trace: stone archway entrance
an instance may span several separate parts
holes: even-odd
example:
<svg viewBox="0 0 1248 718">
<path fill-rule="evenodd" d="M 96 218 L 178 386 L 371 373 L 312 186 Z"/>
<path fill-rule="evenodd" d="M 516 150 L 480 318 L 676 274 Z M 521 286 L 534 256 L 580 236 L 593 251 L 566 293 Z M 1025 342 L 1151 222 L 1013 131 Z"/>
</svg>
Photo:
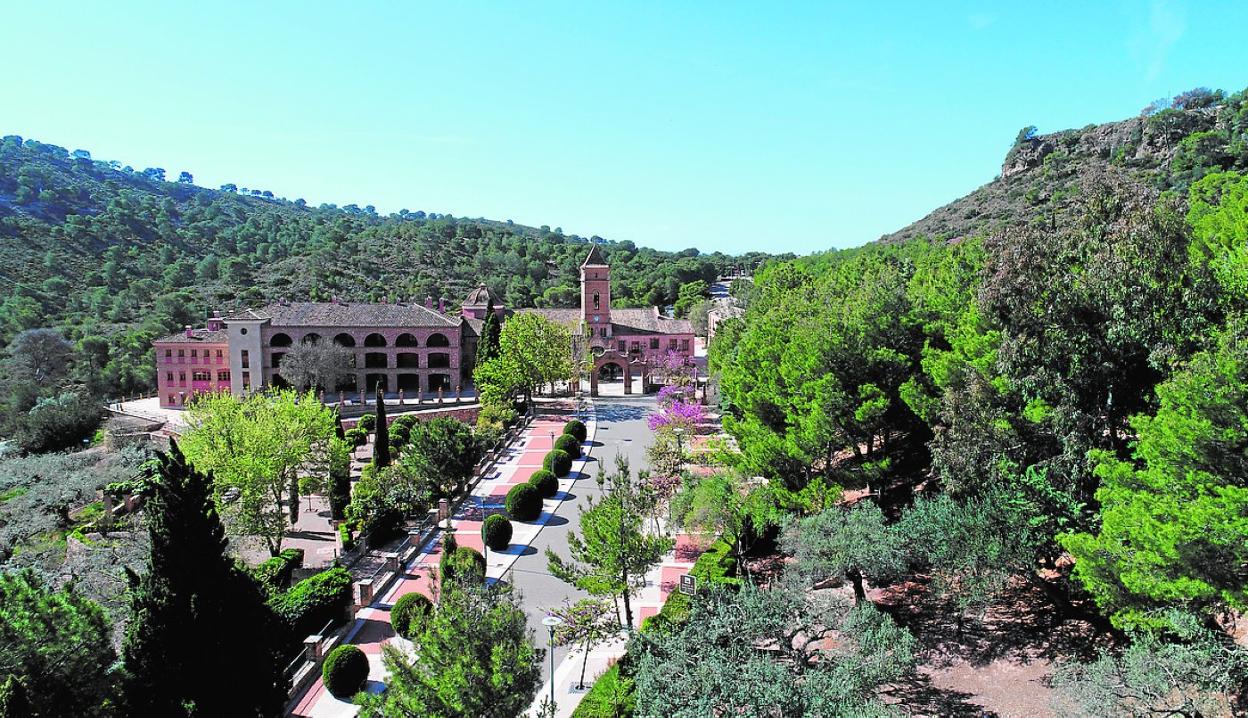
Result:
<svg viewBox="0 0 1248 718">
<path fill-rule="evenodd" d="M 623 394 L 628 395 L 633 394 L 633 378 L 639 376 L 642 380 L 642 392 L 646 392 L 646 382 L 649 376 L 649 366 L 639 361 L 632 361 L 626 356 L 610 349 L 604 349 L 601 353 L 595 352 L 593 364 L 590 374 L 590 396 L 599 396 L 599 383 L 623 380 Z"/>
<path fill-rule="evenodd" d="M 618 363 L 610 362 L 603 365 L 598 371 L 598 378 L 600 382 L 610 382 L 619 381 L 623 379 L 625 371 Z"/>
</svg>

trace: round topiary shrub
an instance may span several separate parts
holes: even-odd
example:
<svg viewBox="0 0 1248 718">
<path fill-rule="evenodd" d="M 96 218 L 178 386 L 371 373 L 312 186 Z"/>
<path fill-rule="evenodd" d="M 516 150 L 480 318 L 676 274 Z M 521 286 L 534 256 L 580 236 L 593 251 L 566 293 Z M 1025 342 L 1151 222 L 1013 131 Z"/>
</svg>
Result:
<svg viewBox="0 0 1248 718">
<path fill-rule="evenodd" d="M 534 473 L 528 482 L 531 485 L 536 489 L 543 498 L 553 498 L 559 491 L 558 480 L 552 472 L 545 469 L 541 469 Z"/>
<path fill-rule="evenodd" d="M 481 553 L 470 547 L 460 546 L 450 555 L 447 560 L 441 563 L 443 584 L 449 581 L 464 583 L 484 583 L 486 576 L 486 562 L 484 557 Z"/>
<path fill-rule="evenodd" d="M 392 606 L 390 614 L 390 621 L 393 628 L 398 635 L 409 640 L 420 633 L 424 625 L 424 621 L 433 609 L 433 605 L 429 598 L 419 593 L 410 593 L 402 596 Z"/>
<path fill-rule="evenodd" d="M 484 544 L 492 550 L 499 551 L 506 550 L 510 544 L 513 533 L 513 528 L 511 522 L 500 514 L 492 514 L 486 518 L 482 525 L 481 532 Z"/>
<path fill-rule="evenodd" d="M 323 663 L 322 674 L 324 685 L 331 694 L 340 699 L 348 699 L 363 689 L 369 673 L 368 659 L 362 650 L 353 645 L 340 645 L 330 652 Z"/>
<path fill-rule="evenodd" d="M 587 428 L 583 422 L 575 419 L 566 423 L 562 434 L 574 437 L 578 443 L 584 443 L 587 438 Z"/>
<path fill-rule="evenodd" d="M 567 452 L 560 449 L 555 449 L 546 455 L 543 461 L 543 468 L 551 472 L 557 477 L 561 478 L 568 475 L 571 469 L 572 461 L 571 455 Z"/>
<path fill-rule="evenodd" d="M 565 451 L 571 457 L 576 458 L 581 455 L 581 448 L 579 443 L 576 438 L 570 435 L 564 434 L 556 439 L 553 449 Z"/>
<path fill-rule="evenodd" d="M 370 432 L 376 427 L 376 418 L 375 414 L 364 414 L 358 419 L 357 426 L 363 427 L 365 430 Z"/>
<path fill-rule="evenodd" d="M 537 489 L 528 483 L 515 485 L 508 493 L 505 500 L 505 507 L 508 514 L 516 521 L 529 522 L 536 520 L 541 515 L 542 503 L 542 498 Z"/>
</svg>

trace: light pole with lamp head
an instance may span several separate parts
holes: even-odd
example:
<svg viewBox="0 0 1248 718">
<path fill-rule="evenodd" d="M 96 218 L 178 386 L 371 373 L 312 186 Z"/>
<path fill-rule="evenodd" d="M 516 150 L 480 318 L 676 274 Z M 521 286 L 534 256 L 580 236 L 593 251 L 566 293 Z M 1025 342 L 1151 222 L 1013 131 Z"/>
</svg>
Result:
<svg viewBox="0 0 1248 718">
<path fill-rule="evenodd" d="M 554 647 L 555 649 L 554 638 L 555 629 L 563 623 L 562 619 L 553 615 L 549 615 L 542 619 L 542 624 L 548 628 L 549 634 L 549 639 L 548 648 L 550 659 L 550 701 L 552 708 L 555 704 Z"/>
</svg>

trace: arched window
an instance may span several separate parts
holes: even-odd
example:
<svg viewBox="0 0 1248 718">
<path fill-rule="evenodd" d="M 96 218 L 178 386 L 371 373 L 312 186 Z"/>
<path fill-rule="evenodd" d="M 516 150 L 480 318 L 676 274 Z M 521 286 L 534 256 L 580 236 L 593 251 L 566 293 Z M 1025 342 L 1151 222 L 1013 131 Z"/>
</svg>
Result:
<svg viewBox="0 0 1248 718">
<path fill-rule="evenodd" d="M 595 311 L 600 309 L 600 292 L 595 292 L 593 296 L 593 303 Z"/>
<path fill-rule="evenodd" d="M 431 347 L 446 347 L 450 346 L 449 339 L 444 335 L 440 333 L 434 333 L 427 338 L 426 346 Z"/>
<path fill-rule="evenodd" d="M 284 333 L 275 333 L 270 339 L 270 347 L 287 347 L 291 346 L 293 342 L 291 337 Z"/>
<path fill-rule="evenodd" d="M 301 340 L 302 344 L 315 344 L 321 340 L 321 336 L 316 333 L 308 333 L 303 336 Z"/>
<path fill-rule="evenodd" d="M 356 340 L 350 333 L 338 333 L 334 338 L 334 343 L 342 347 L 352 347 L 356 346 Z"/>
<path fill-rule="evenodd" d="M 413 335 L 409 333 L 403 333 L 396 339 L 395 346 L 402 347 L 417 347 L 418 343 L 417 338 Z"/>
<path fill-rule="evenodd" d="M 387 342 L 384 336 L 378 333 L 371 333 L 364 339 L 364 346 L 369 347 L 382 347 L 387 346 Z"/>
</svg>

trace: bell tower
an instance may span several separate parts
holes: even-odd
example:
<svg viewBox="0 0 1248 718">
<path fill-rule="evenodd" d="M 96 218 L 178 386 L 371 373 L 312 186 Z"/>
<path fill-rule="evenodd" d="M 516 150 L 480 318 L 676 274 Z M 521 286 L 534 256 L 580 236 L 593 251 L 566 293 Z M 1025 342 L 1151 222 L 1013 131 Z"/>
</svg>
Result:
<svg viewBox="0 0 1248 718">
<path fill-rule="evenodd" d="M 598 247 L 594 245 L 581 267 L 581 299 L 582 319 L 595 337 L 603 338 L 611 336 L 611 319 L 610 270 Z"/>
</svg>

